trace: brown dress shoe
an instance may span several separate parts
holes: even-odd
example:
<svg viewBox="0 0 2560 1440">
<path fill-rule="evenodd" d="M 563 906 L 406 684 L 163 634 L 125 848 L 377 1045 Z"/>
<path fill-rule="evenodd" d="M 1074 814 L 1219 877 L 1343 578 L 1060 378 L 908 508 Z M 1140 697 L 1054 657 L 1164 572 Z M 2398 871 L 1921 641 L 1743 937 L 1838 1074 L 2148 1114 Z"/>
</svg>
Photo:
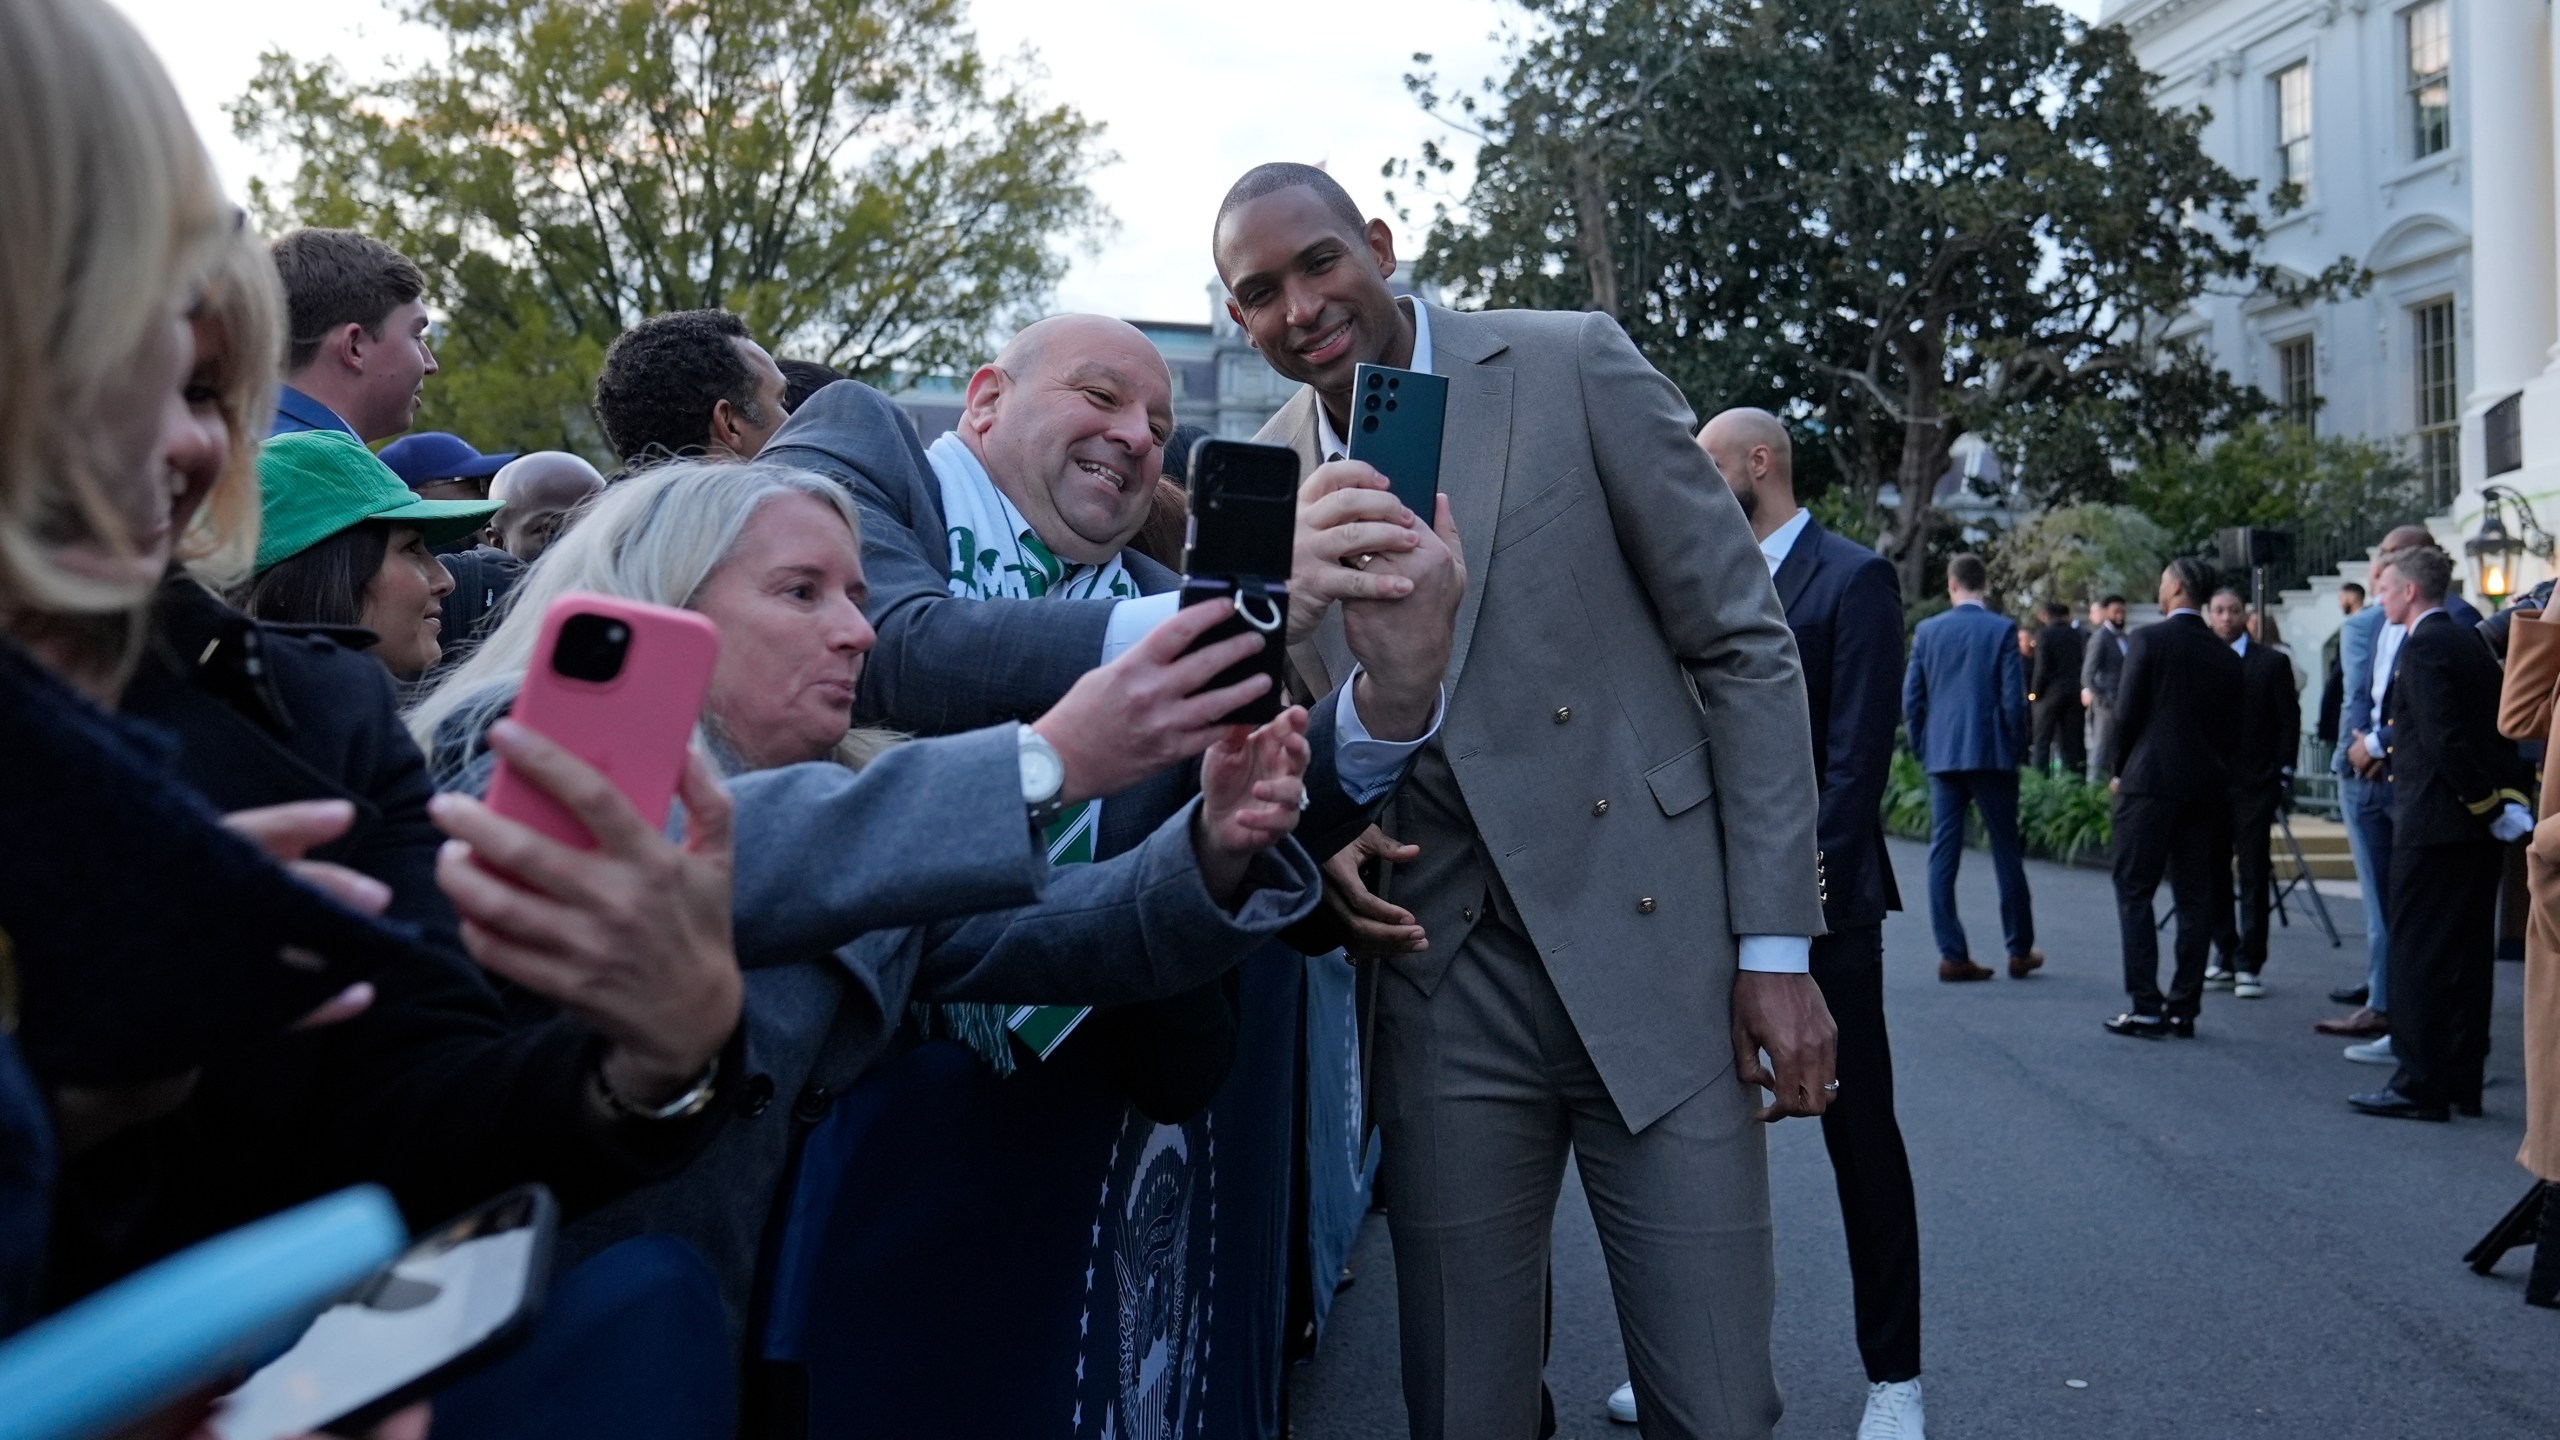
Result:
<svg viewBox="0 0 2560 1440">
<path fill-rule="evenodd" d="M 2023 979 L 2045 964 L 2045 955 L 2040 948 L 2034 948 L 2024 955 L 2011 955 L 2008 959 L 2009 975 L 2014 979 Z"/>
<path fill-rule="evenodd" d="M 2363 1006 L 2346 1017 L 2326 1019 L 2315 1023 L 2315 1031 L 2330 1035 L 2365 1038 L 2378 1037 L 2389 1033 L 2388 1017 Z"/>
<path fill-rule="evenodd" d="M 1942 959 L 1939 966 L 1939 979 L 1943 982 L 1965 982 L 1986 980 L 1993 977 L 1995 972 L 1990 968 L 1964 959 Z"/>
</svg>

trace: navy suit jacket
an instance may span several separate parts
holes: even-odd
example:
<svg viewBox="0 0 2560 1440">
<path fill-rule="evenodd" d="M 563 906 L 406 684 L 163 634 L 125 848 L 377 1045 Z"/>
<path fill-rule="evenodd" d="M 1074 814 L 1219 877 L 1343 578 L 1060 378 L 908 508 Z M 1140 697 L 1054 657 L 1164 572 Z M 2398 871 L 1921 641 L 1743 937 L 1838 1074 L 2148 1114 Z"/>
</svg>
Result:
<svg viewBox="0 0 2560 1440">
<path fill-rule="evenodd" d="M 1903 709 L 1912 747 L 1929 773 L 1977 770 L 2015 770 L 2025 755 L 2030 731 L 2024 662 L 2018 648 L 2015 623 L 1978 605 L 1960 605 L 1922 622 L 1915 632 L 1903 692 Z"/>
<path fill-rule="evenodd" d="M 1896 682 L 1902 659 L 1901 601 L 1895 571 L 1880 555 L 1809 521 L 1772 576 L 1799 654 L 1807 693 L 1819 794 L 1818 843 L 1823 857 L 1825 922 L 1832 932 L 1879 923 L 1887 911 L 1900 908 L 1900 897 L 1886 848 L 1880 808 L 1891 760 L 1896 719 Z"/>
</svg>

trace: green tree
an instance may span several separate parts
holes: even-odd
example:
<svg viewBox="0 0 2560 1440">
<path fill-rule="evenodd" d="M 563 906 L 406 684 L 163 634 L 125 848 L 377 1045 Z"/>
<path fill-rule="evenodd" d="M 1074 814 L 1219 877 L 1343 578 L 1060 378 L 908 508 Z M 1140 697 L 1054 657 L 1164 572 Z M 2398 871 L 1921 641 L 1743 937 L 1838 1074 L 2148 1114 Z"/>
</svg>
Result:
<svg viewBox="0 0 2560 1440">
<path fill-rule="evenodd" d="M 2251 251 L 2263 225 L 2247 183 L 2213 163 L 2200 144 L 2204 113 L 2163 111 L 2121 30 L 2086 27 L 2050 4 L 2011 0 L 1526 0 L 1530 23 L 1512 36 L 1512 69 L 1477 95 L 1443 96 L 1428 73 L 1410 80 L 1421 103 L 1479 140 L 1473 187 L 1437 204 L 1421 267 L 1472 302 L 1608 310 L 1702 408 L 1758 403 L 1797 421 L 1802 442 L 1920 597 L 1933 529 L 1932 491 L 1957 437 L 1974 430 L 2096 485 L 2147 450 L 2194 441 L 2264 407 L 2264 399 L 2165 337 L 2166 324 L 2211 291 L 2272 292 L 2297 301 L 2356 282 L 2348 261 L 2305 283 L 2258 264 Z M 1427 189 L 1454 166 L 1436 145 L 1387 173 Z"/>
<path fill-rule="evenodd" d="M 2419 477 L 2406 456 L 2393 447 L 2358 438 L 2315 436 L 2298 427 L 2261 421 L 2248 423 L 2206 445 L 2166 448 L 2124 477 L 2126 499 L 2163 526 L 2180 552 L 2208 548 L 2219 528 L 2260 526 L 2290 531 L 2302 542 L 2340 541 L 2356 555 L 2395 525 L 2422 520 L 2425 510 Z"/>
<path fill-rule="evenodd" d="M 1021 77 L 986 64 L 955 0 L 413 0 L 403 17 L 445 36 L 440 59 L 381 79 L 355 79 L 334 62 L 270 52 L 232 115 L 239 134 L 292 157 L 294 178 L 281 189 L 252 185 L 261 223 L 359 227 L 412 255 L 431 277 L 431 303 L 448 314 L 423 424 L 453 428 L 478 442 L 600 448 L 587 401 L 604 346 L 622 329 L 652 313 L 699 306 L 733 309 L 777 351 L 823 361 L 868 378 L 975 362 L 996 334 L 1033 315 L 1065 268 L 1060 244 L 1097 240 L 1110 224 L 1085 181 L 1106 160 L 1098 126 L 1064 105 L 1041 105 Z"/>
<path fill-rule="evenodd" d="M 2168 530 L 2140 510 L 2129 506 L 2083 504 L 2047 510 L 2000 536 L 1988 557 L 1996 590 L 2021 607 L 2051 599 L 2077 609 L 2110 592 L 2146 598 L 2154 592 L 2161 569 L 2179 549 Z"/>
</svg>

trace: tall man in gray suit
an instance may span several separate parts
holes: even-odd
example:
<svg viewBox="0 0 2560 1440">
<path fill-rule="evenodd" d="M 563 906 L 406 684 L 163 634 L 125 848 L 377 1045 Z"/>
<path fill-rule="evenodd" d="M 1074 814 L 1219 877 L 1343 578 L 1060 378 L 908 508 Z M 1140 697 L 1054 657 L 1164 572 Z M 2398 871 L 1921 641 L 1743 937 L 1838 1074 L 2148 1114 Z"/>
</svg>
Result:
<svg viewBox="0 0 2560 1440">
<path fill-rule="evenodd" d="M 1644 1433 L 1650 1437 L 1767 1437 L 1781 1413 L 1768 1349 L 1774 1286 L 1763 1118 L 1822 1112 L 1832 1083 L 1834 1030 L 1806 966 L 1822 917 L 1810 724 L 1794 644 L 1740 506 L 1691 438 L 1693 412 L 1610 320 L 1597 314 L 1455 313 L 1392 296 L 1393 238 L 1320 169 L 1267 164 L 1237 182 L 1221 207 L 1212 243 L 1232 315 L 1271 365 L 1304 385 L 1259 437 L 1293 446 L 1314 470 L 1304 493 L 1317 510 L 1384 484 L 1368 467 L 1337 461 L 1357 363 L 1430 370 L 1450 381 L 1438 509 L 1460 537 L 1469 580 L 1446 670 L 1446 719 L 1392 804 L 1391 833 L 1419 849 L 1389 879 L 1428 947 L 1382 961 L 1372 1040 L 1411 1432 L 1419 1439 L 1526 1440 L 1537 1430 L 1549 1231 L 1568 1150 L 1576 1157 L 1607 1256 Z M 1341 621 L 1322 614 L 1292 628 L 1301 679 L 1331 683 L 1353 668 Z M 1395 570 L 1405 557 L 1388 553 L 1362 568 Z M 1752 858 L 1728 861 L 1727 835 Z M 1764 1110 L 1751 1085 L 1778 1092 Z"/>
<path fill-rule="evenodd" d="M 2094 783 L 2107 777 L 2112 752 L 2118 694 L 2128 642 L 2125 630 L 2127 602 L 2123 596 L 2108 594 L 2091 606 L 2092 632 L 2083 655 L 2081 680 L 2083 704 L 2090 714 L 2092 731 L 2088 752 L 2089 779 Z"/>
</svg>

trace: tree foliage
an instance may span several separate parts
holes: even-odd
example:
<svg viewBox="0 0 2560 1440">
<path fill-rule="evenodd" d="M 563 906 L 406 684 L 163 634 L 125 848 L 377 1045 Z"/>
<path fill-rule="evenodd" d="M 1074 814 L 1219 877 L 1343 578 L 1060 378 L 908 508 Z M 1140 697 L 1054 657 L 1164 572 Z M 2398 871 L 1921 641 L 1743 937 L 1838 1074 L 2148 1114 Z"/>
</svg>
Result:
<svg viewBox="0 0 2560 1440">
<path fill-rule="evenodd" d="M 1529 0 L 1507 75 L 1475 95 L 1443 96 L 1428 73 L 1410 80 L 1421 102 L 1479 139 L 1473 188 L 1437 206 L 1421 266 L 1466 299 L 1492 305 L 1604 309 L 1703 409 L 1758 403 L 1799 426 L 1798 454 L 1840 487 L 1918 597 L 1932 527 L 1931 492 L 1959 435 L 1982 430 L 2013 458 L 2065 468 L 2091 488 L 2142 453 L 2197 441 L 2265 404 L 2165 330 L 2209 291 L 2274 292 L 2296 301 L 2357 282 L 2347 261 L 2306 283 L 2255 261 L 2262 222 L 2251 189 L 2203 152 L 2204 113 L 2163 111 L 2121 30 L 2090 27 L 2033 0 Z M 1428 146 L 1417 161 L 1390 164 L 1390 178 L 1427 187 L 1454 168 L 1449 155 Z"/>
<path fill-rule="evenodd" d="M 2161 569 L 2181 549 L 2167 529 L 2137 508 L 2086 504 L 2050 509 L 2001 535 L 1990 548 L 1989 563 L 1995 591 L 2019 608 L 2054 600 L 2076 609 L 2110 593 L 2145 599 L 2154 593 Z"/>
<path fill-rule="evenodd" d="M 2252 421 L 2204 446 L 2180 446 L 2162 451 L 2125 477 L 2126 498 L 2162 525 L 2179 551 L 2198 551 L 2212 544 L 2214 530 L 2235 525 L 2286 529 L 2305 542 L 2346 535 L 2356 554 L 2395 525 L 2423 520 L 2425 508 L 2420 478 L 2407 457 L 2392 447 L 2357 438 L 2315 436 L 2296 426 Z"/>
<path fill-rule="evenodd" d="M 444 36 L 440 59 L 377 79 L 353 78 L 334 62 L 270 52 L 232 117 L 240 134 L 293 157 L 294 179 L 281 190 L 252 186 L 262 223 L 359 227 L 408 253 L 430 274 L 431 304 L 448 314 L 426 418 L 486 444 L 591 442 L 587 395 L 605 343 L 645 315 L 681 308 L 727 307 L 776 349 L 867 376 L 975 362 L 993 335 L 1031 316 L 1064 270 L 1060 243 L 1099 237 L 1107 223 L 1085 180 L 1107 157 L 1096 125 L 1064 105 L 1042 106 L 1021 79 L 982 60 L 958 0 L 411 0 L 403 18 Z"/>
</svg>

